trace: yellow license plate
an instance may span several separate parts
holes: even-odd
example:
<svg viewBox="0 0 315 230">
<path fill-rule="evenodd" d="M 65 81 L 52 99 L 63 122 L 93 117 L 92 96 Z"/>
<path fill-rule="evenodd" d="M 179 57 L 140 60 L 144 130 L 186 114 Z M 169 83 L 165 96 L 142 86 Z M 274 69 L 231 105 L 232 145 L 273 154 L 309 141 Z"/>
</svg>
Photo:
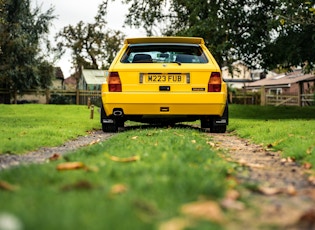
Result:
<svg viewBox="0 0 315 230">
<path fill-rule="evenodd" d="M 145 74 L 145 82 L 148 83 L 185 83 L 186 81 L 186 75 L 180 74 Z"/>
</svg>

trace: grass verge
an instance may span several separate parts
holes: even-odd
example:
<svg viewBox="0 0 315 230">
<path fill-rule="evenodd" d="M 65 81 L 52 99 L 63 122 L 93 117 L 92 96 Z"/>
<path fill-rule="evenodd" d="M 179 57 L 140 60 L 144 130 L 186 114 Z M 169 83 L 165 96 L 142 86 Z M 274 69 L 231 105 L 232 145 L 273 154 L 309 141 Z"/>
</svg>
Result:
<svg viewBox="0 0 315 230">
<path fill-rule="evenodd" d="M 267 147 L 271 148 L 275 150 L 279 150 L 283 153 L 283 157 L 290 157 L 303 162 L 309 162 L 315 166 L 315 107 L 268 107 L 254 106 L 230 105 L 230 112 L 231 117 L 230 121 L 229 130 L 234 131 L 240 136 L 244 138 L 250 139 L 256 143 L 260 143 Z"/>
<path fill-rule="evenodd" d="M 0 147 L 0 153 L 11 153 L 18 154 L 37 149 L 44 146 L 58 146 L 68 140 L 76 137 L 80 135 L 85 135 L 87 131 L 100 126 L 98 118 L 90 119 L 90 113 L 86 106 L 71 106 L 49 105 L 30 104 L 22 105 L 6 105 L 0 104 L 0 138 L 1 142 Z"/>
</svg>

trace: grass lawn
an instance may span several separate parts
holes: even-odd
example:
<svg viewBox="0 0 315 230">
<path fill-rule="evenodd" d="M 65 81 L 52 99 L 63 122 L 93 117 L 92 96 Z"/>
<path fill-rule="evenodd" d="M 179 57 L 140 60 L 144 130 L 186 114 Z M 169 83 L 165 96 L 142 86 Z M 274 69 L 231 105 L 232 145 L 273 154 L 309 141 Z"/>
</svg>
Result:
<svg viewBox="0 0 315 230">
<path fill-rule="evenodd" d="M 231 118 L 229 128 L 230 131 L 234 130 L 241 137 L 253 140 L 256 143 L 260 143 L 269 148 L 282 151 L 284 157 L 290 157 L 303 162 L 311 162 L 315 167 L 315 107 L 272 107 L 250 106 L 232 105 L 230 114 Z"/>
<path fill-rule="evenodd" d="M 6 105 L 0 104 L 0 138 L 1 142 L 0 147 L 0 153 L 8 153 L 19 154 L 45 146 L 55 146 L 60 145 L 67 140 L 77 137 L 79 135 L 85 135 L 87 131 L 95 128 L 100 129 L 99 118 L 97 114 L 94 119 L 90 119 L 90 112 L 86 106 L 44 105 L 33 104 L 17 105 Z"/>
<path fill-rule="evenodd" d="M 235 188 L 235 183 L 229 179 L 235 165 L 222 160 L 212 148 L 211 135 L 205 134 L 194 128 L 159 128 L 147 127 L 142 129 L 131 129 L 113 136 L 107 141 L 83 148 L 64 158 L 45 164 L 24 166 L 0 171 L 0 180 L 3 190 L 0 189 L 0 213 L 9 213 L 19 218 L 25 229 L 147 229 L 158 229 L 161 224 L 171 223 L 182 224 L 189 229 L 224 229 L 224 218 L 210 216 L 211 221 L 188 221 L 183 218 L 186 205 L 196 201 L 206 202 L 210 200 L 216 202 L 222 199 L 227 191 Z M 315 127 L 315 107 L 304 108 L 288 107 L 267 107 L 231 105 L 229 131 L 233 131 L 238 135 L 281 151 L 286 156 L 291 156 L 303 161 L 311 162 L 315 165 L 314 133 Z M 23 142 L 25 137 L 30 141 L 36 143 L 42 133 L 46 135 L 46 139 L 57 139 L 62 142 L 77 135 L 84 135 L 86 130 L 100 126 L 97 115 L 94 120 L 89 120 L 89 113 L 86 107 L 74 106 L 52 106 L 48 105 L 4 106 L 0 105 L 1 132 L 9 132 L 0 138 L 8 138 L 10 132 L 14 132 L 17 120 L 21 126 L 15 134 L 20 136 L 13 141 L 6 141 L 6 152 L 24 152 L 11 146 Z M 77 162 L 77 170 L 56 170 L 62 163 Z M 31 144 L 30 149 L 45 145 L 55 145 L 60 142 L 46 142 L 37 145 Z M 35 132 L 30 134 L 27 124 L 31 124 Z M 35 129 L 45 129 L 38 134 Z M 192 205 L 191 209 L 201 207 Z M 220 216 L 219 212 L 210 211 Z M 37 118 L 37 122 L 30 121 Z"/>
</svg>

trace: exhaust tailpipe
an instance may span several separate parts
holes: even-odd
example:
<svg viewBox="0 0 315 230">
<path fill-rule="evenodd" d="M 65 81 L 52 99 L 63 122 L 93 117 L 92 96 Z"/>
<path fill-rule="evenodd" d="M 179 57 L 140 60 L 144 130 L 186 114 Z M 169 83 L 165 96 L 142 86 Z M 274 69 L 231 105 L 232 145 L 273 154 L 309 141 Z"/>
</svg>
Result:
<svg viewBox="0 0 315 230">
<path fill-rule="evenodd" d="M 114 110 L 113 113 L 114 116 L 123 116 L 123 111 L 121 110 Z"/>
</svg>

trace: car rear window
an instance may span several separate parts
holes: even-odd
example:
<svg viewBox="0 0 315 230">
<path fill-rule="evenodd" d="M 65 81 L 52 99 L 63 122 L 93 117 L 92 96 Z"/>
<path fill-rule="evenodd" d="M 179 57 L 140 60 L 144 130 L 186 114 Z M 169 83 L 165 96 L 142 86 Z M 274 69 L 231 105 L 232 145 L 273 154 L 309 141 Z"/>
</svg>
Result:
<svg viewBox="0 0 315 230">
<path fill-rule="evenodd" d="M 128 47 L 121 60 L 122 63 L 207 63 L 208 61 L 203 51 L 199 45 L 185 44 L 133 44 Z"/>
</svg>

